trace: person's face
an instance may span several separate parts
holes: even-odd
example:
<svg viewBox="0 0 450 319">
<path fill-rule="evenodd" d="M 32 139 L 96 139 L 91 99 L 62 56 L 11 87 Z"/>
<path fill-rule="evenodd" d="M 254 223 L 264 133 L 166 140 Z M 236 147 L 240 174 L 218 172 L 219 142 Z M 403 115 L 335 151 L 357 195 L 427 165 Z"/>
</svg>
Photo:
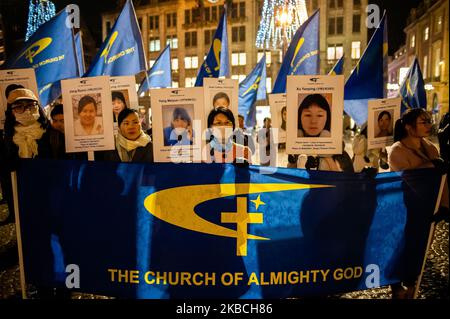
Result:
<svg viewBox="0 0 450 319">
<path fill-rule="evenodd" d="M 266 128 L 270 128 L 271 126 L 271 120 L 270 119 L 266 119 L 264 122 L 264 127 Z"/>
<path fill-rule="evenodd" d="M 282 120 L 285 121 L 286 121 L 287 110 L 286 109 L 282 111 Z"/>
<path fill-rule="evenodd" d="M 20 100 L 16 102 L 15 102 L 11 105 L 12 113 L 15 117 L 16 114 L 22 114 L 25 112 L 29 112 L 33 115 L 38 113 L 38 103 L 32 100 Z"/>
<path fill-rule="evenodd" d="M 118 115 L 125 107 L 125 105 L 122 101 L 122 100 L 115 98 L 112 102 L 113 106 L 113 110 L 114 114 Z"/>
<path fill-rule="evenodd" d="M 141 132 L 141 125 L 138 117 L 135 113 L 131 113 L 123 120 L 119 127 L 120 133 L 126 138 L 130 140 L 135 140 L 140 136 Z"/>
<path fill-rule="evenodd" d="M 244 129 L 244 119 L 240 117 L 238 118 L 239 128 Z"/>
<path fill-rule="evenodd" d="M 327 112 L 316 104 L 312 104 L 309 108 L 304 109 L 301 115 L 301 121 L 303 129 L 306 135 L 313 136 L 317 136 L 321 133 L 325 126 L 327 119 Z"/>
<path fill-rule="evenodd" d="M 378 124 L 380 131 L 385 132 L 391 131 L 390 130 L 391 124 L 391 120 L 389 116 L 386 114 L 385 114 L 378 120 Z"/>
<path fill-rule="evenodd" d="M 64 133 L 64 115 L 62 114 L 57 114 L 52 117 L 52 121 L 51 124 L 54 129 L 59 131 L 62 133 Z"/>
<path fill-rule="evenodd" d="M 96 111 L 95 107 L 93 103 L 87 103 L 89 104 L 85 105 L 79 115 L 81 124 L 84 126 L 90 126 L 94 124 L 95 123 Z"/>
<path fill-rule="evenodd" d="M 421 115 L 416 121 L 416 126 L 415 128 L 411 127 L 408 131 L 408 134 L 413 136 L 416 137 L 422 138 L 423 137 L 428 137 L 431 133 L 432 125 L 432 121 L 430 117 Z"/>
<path fill-rule="evenodd" d="M 172 121 L 173 128 L 185 128 L 185 130 L 188 126 L 188 122 L 185 120 L 180 118 L 176 118 L 176 119 Z"/>
<path fill-rule="evenodd" d="M 224 98 L 219 98 L 214 102 L 214 106 L 215 108 L 219 107 L 223 107 L 228 108 L 229 106 L 229 105 L 228 101 Z"/>
<path fill-rule="evenodd" d="M 223 114 L 219 113 L 214 117 L 213 122 L 211 126 L 213 129 L 213 134 L 217 137 L 222 139 L 223 144 L 228 136 L 227 135 L 231 132 L 233 127 L 233 123 L 228 119 L 228 117 Z"/>
</svg>

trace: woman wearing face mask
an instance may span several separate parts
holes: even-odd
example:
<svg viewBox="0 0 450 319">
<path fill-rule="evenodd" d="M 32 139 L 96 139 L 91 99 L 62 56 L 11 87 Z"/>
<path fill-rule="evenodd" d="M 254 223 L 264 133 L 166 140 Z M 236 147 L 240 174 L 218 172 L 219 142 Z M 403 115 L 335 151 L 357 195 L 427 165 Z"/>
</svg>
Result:
<svg viewBox="0 0 450 319">
<path fill-rule="evenodd" d="M 207 142 L 209 147 L 207 155 L 207 162 L 209 163 L 213 162 L 218 163 L 251 163 L 251 150 L 246 146 L 237 144 L 234 139 L 235 122 L 233 113 L 230 109 L 223 107 L 214 108 L 209 114 L 207 120 L 208 130 Z"/>
<path fill-rule="evenodd" d="M 132 162 L 149 163 L 153 162 L 153 151 L 151 139 L 142 129 L 139 119 L 139 115 L 137 111 L 132 109 L 125 109 L 119 113 L 118 120 L 119 130 L 115 140 L 116 149 L 112 151 L 96 152 L 96 160 L 101 160 L 121 162 Z"/>
<path fill-rule="evenodd" d="M 92 96 L 87 95 L 82 97 L 79 101 L 78 106 L 78 115 L 79 117 L 74 123 L 75 136 L 96 135 L 103 134 L 102 118 L 97 116 L 97 102 Z"/>
<path fill-rule="evenodd" d="M 38 100 L 32 91 L 24 88 L 19 88 L 10 92 L 7 101 L 7 109 L 5 113 L 5 119 L 4 132 L 5 136 L 3 154 L 3 162 L 2 173 L 4 181 L 4 191 L 9 194 L 12 194 L 10 172 L 16 169 L 19 158 L 35 158 L 38 154 L 38 142 L 44 133 L 47 126 L 47 121 L 45 115 L 39 105 Z M 14 221 L 14 213 L 12 200 L 8 200 L 9 215 L 6 221 L 1 224 Z M 7 199 L 12 198 L 12 196 L 8 196 Z"/>
<path fill-rule="evenodd" d="M 178 107 L 174 109 L 172 117 L 171 126 L 164 128 L 163 134 L 164 136 L 164 146 L 185 145 L 193 145 L 192 121 L 187 111 L 183 108 Z"/>
</svg>

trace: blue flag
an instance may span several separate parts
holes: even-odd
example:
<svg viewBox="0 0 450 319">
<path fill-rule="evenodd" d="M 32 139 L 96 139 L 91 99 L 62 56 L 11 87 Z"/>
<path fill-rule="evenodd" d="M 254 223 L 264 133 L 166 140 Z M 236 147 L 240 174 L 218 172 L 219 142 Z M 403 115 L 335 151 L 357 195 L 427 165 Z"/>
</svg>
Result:
<svg viewBox="0 0 450 319">
<path fill-rule="evenodd" d="M 104 75 L 117 76 L 134 75 L 142 71 L 147 70 L 145 56 L 140 29 L 139 28 L 133 4 L 131 0 L 127 0 L 125 5 L 115 23 L 109 35 L 106 39 L 85 76 L 97 76 Z"/>
<path fill-rule="evenodd" d="M 343 67 L 345 58 L 344 55 L 336 62 L 336 63 L 331 70 L 330 69 L 329 75 L 342 75 L 343 73 Z"/>
<path fill-rule="evenodd" d="M 223 12 L 217 28 L 213 38 L 211 47 L 206 58 L 200 68 L 197 75 L 195 86 L 203 86 L 203 78 L 208 77 L 217 78 L 223 76 L 228 78 L 230 74 L 229 57 L 228 47 L 227 24 L 227 10 L 225 5 L 223 11 Z"/>
<path fill-rule="evenodd" d="M 365 51 L 358 62 L 355 68 L 346 82 L 344 90 L 344 109 L 347 114 L 353 118 L 357 125 L 362 125 L 367 121 L 368 115 L 368 99 L 380 99 L 386 97 L 387 83 L 386 79 L 388 50 L 387 35 L 387 22 L 386 15 L 384 15 L 377 29 L 374 33 Z"/>
<path fill-rule="evenodd" d="M 78 69 L 74 44 L 74 36 L 71 28 L 66 27 L 66 19 L 70 18 L 66 9 L 60 11 L 57 15 L 47 22 L 42 25 L 25 43 L 23 47 L 16 56 L 11 58 L 4 64 L 3 69 L 24 68 L 34 68 L 38 87 L 41 88 L 47 84 L 55 82 L 62 79 L 77 77 Z"/>
<path fill-rule="evenodd" d="M 21 160 L 17 173 L 23 255 L 26 282 L 40 287 L 64 287 L 72 272 L 65 273 L 67 265 L 74 264 L 80 268 L 81 284 L 75 291 L 127 298 L 172 298 L 176 299 L 219 298 L 286 298 L 312 295 L 319 296 L 378 287 L 416 279 L 422 268 L 432 216 L 438 195 L 441 176 L 434 168 L 379 174 L 373 178 L 360 174 L 280 168 L 272 174 L 262 174 L 258 166 L 240 167 L 230 164 L 185 164 L 157 163 L 153 164 L 74 161 Z"/>
<path fill-rule="evenodd" d="M 146 76 L 141 83 L 138 91 L 138 95 L 152 88 L 166 88 L 172 86 L 171 65 L 171 60 L 170 47 L 168 44 L 165 49 L 159 55 L 151 69 L 147 71 Z"/>
<path fill-rule="evenodd" d="M 319 42 L 319 10 L 316 10 L 299 28 L 295 34 L 283 59 L 283 62 L 281 66 L 272 91 L 273 94 L 280 93 L 286 93 L 286 81 L 288 75 L 300 75 L 319 74 L 320 67 Z"/>
<path fill-rule="evenodd" d="M 76 52 L 78 66 L 79 68 L 79 76 L 81 77 L 85 72 L 85 67 L 83 55 L 83 47 L 82 43 L 81 32 L 79 32 L 74 36 Z"/>
<path fill-rule="evenodd" d="M 252 71 L 239 85 L 239 92 L 238 113 L 244 117 L 244 122 L 246 127 L 254 127 L 256 124 L 256 109 L 255 102 L 256 102 L 260 85 L 265 85 L 265 78 L 262 77 L 265 76 L 266 62 L 266 58 L 264 54 L 261 59 Z"/>
<path fill-rule="evenodd" d="M 402 99 L 401 108 L 401 113 L 405 112 L 407 109 L 414 108 L 427 108 L 427 100 L 423 77 L 417 58 L 415 58 L 410 67 L 400 87 L 399 91 L 399 95 Z"/>
</svg>

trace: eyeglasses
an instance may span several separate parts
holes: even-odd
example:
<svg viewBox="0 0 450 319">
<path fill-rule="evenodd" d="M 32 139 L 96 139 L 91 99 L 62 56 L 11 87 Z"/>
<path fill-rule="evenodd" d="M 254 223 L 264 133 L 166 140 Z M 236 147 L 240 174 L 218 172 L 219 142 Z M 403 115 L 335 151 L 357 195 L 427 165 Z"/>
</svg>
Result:
<svg viewBox="0 0 450 319">
<path fill-rule="evenodd" d="M 219 121 L 214 121 L 212 124 L 212 126 L 233 126 L 233 123 L 230 121 L 221 122 Z"/>
<path fill-rule="evenodd" d="M 32 110 L 36 109 L 36 108 L 38 104 L 36 101 L 32 101 L 28 102 L 21 102 L 13 103 L 11 107 L 14 112 L 20 114 L 26 112 L 24 111 L 28 109 Z"/>
</svg>

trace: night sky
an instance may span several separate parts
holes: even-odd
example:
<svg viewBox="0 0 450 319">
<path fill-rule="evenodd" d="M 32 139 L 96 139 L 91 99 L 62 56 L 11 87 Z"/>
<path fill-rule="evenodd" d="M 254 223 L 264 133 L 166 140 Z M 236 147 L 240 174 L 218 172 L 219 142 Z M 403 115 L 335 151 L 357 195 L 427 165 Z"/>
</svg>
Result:
<svg viewBox="0 0 450 319">
<path fill-rule="evenodd" d="M 409 14 L 410 9 L 418 6 L 421 0 L 403 0 L 399 1 L 387 0 L 369 0 L 369 2 L 380 6 L 381 10 L 387 10 L 388 16 L 389 46 L 389 54 L 392 55 L 401 45 L 405 43 L 405 35 L 403 30 L 406 25 L 406 20 Z M 101 12 L 114 10 L 117 5 L 118 0 L 54 0 L 57 11 L 61 10 L 66 5 L 72 3 L 77 3 L 80 7 L 82 19 L 88 27 L 98 46 L 101 44 Z M 14 6 L 14 17 L 15 21 L 23 20 L 24 31 L 28 12 L 28 0 L 1 0 L 0 9 L 4 17 L 6 28 L 10 24 L 8 20 L 11 16 L 10 9 Z M 13 35 L 15 39 L 23 38 L 22 31 Z M 9 12 L 4 12 L 9 6 Z M 12 32 L 9 32 L 8 37 L 10 37 Z M 6 40 L 8 45 L 9 39 Z"/>
</svg>

